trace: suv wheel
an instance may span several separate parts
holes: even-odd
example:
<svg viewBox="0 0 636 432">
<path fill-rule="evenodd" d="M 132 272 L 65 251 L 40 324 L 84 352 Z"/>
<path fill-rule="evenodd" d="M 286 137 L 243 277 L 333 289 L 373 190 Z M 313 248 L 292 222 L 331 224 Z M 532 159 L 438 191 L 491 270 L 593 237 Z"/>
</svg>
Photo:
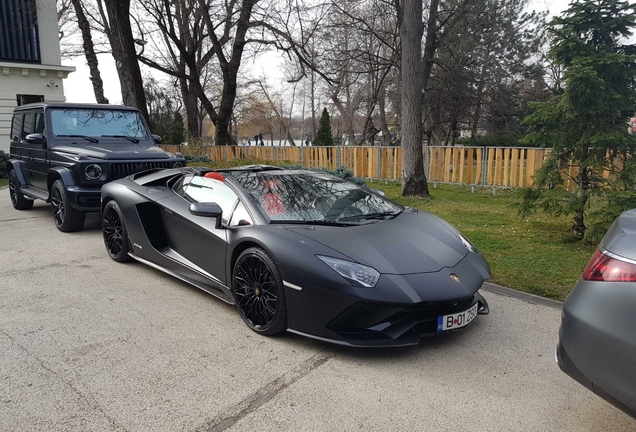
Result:
<svg viewBox="0 0 636 432">
<path fill-rule="evenodd" d="M 14 169 L 12 169 L 9 174 L 9 189 L 11 201 L 14 208 L 18 210 L 27 210 L 33 208 L 34 201 L 26 198 L 20 192 L 21 185 L 19 181 L 16 173 Z"/>
<path fill-rule="evenodd" d="M 51 191 L 51 200 L 53 217 L 56 227 L 63 232 L 71 232 L 81 230 L 85 221 L 85 213 L 78 210 L 72 207 L 62 180 L 58 180 L 54 182 Z"/>
</svg>

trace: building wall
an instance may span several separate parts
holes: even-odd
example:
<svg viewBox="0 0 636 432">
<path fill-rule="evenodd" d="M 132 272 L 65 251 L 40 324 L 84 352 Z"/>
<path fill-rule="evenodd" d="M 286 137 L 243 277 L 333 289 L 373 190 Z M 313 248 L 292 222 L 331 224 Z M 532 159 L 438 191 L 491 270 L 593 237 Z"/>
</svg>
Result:
<svg viewBox="0 0 636 432">
<path fill-rule="evenodd" d="M 36 0 L 37 8 L 38 26 L 40 47 L 41 63 L 44 65 L 53 65 L 60 66 L 61 64 L 57 17 L 56 0 Z"/>
<path fill-rule="evenodd" d="M 37 0 L 37 15 L 40 46 L 41 64 L 8 62 L 0 59 L 0 150 L 8 151 L 11 122 L 13 109 L 17 106 L 18 95 L 32 95 L 43 96 L 45 101 L 54 102 L 64 102 L 63 79 L 76 68 L 61 66 L 60 49 L 58 39 L 56 4 L 55 0 Z"/>
</svg>

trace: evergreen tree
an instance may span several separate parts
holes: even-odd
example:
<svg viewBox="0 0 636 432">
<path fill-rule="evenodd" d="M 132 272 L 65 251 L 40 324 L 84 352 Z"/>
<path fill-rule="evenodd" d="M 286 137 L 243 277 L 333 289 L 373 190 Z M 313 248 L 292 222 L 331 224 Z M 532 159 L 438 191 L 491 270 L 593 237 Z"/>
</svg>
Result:
<svg viewBox="0 0 636 432">
<path fill-rule="evenodd" d="M 164 138 L 164 143 L 169 144 L 180 145 L 184 140 L 185 134 L 184 119 L 182 115 L 179 111 L 174 111 L 173 115 L 169 122 L 168 127 L 166 131 L 166 135 Z"/>
<path fill-rule="evenodd" d="M 314 143 L 315 146 L 332 146 L 333 142 L 331 129 L 330 118 L 329 114 L 326 108 L 324 108 L 319 123 L 319 129 L 316 136 Z"/>
<path fill-rule="evenodd" d="M 574 219 L 572 228 L 577 236 L 582 237 L 586 232 L 585 216 L 591 197 L 596 196 L 614 203 L 612 191 L 634 191 L 634 155 L 636 151 L 636 137 L 628 134 L 627 123 L 636 107 L 636 45 L 623 44 L 636 25 L 636 14 L 633 6 L 626 1 L 608 0 L 581 0 L 572 3 L 562 17 L 555 18 L 548 26 L 552 41 L 549 57 L 565 69 L 563 91 L 547 101 L 530 104 L 533 111 L 524 121 L 531 129 L 524 139 L 526 143 L 554 149 L 536 175 L 534 188 L 525 190 L 520 210 L 523 216 L 539 207 L 551 215 L 572 214 Z M 573 192 L 567 191 L 570 181 L 573 185 Z"/>
</svg>

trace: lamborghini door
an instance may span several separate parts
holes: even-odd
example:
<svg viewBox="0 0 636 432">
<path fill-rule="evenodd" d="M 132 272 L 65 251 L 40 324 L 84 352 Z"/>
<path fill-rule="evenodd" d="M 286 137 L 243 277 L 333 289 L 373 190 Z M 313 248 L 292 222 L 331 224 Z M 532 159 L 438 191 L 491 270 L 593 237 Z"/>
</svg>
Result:
<svg viewBox="0 0 636 432">
<path fill-rule="evenodd" d="M 238 200 L 237 194 L 222 181 L 189 174 L 173 186 L 174 196 L 160 200 L 159 204 L 163 207 L 163 220 L 170 247 L 176 254 L 176 260 L 184 259 L 185 263 L 196 270 L 201 270 L 207 275 L 227 286 L 228 282 L 225 272 L 226 265 L 227 237 L 226 227 L 229 218 Z M 219 229 L 215 218 L 192 215 L 189 210 L 191 203 L 216 203 L 222 208 L 223 214 Z"/>
</svg>

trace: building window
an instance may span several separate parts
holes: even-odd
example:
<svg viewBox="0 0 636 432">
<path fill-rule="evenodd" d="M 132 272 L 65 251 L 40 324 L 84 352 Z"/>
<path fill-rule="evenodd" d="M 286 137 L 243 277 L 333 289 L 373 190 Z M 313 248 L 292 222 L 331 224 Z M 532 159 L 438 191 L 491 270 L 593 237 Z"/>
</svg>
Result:
<svg viewBox="0 0 636 432">
<path fill-rule="evenodd" d="M 40 53 L 37 23 L 37 12 L 35 0 L 2 0 L 0 3 L 0 61 L 32 62 L 36 63 L 40 63 Z"/>
<path fill-rule="evenodd" d="M 20 106 L 32 103 L 44 102 L 44 96 L 42 95 L 17 95 L 17 106 Z"/>
</svg>

